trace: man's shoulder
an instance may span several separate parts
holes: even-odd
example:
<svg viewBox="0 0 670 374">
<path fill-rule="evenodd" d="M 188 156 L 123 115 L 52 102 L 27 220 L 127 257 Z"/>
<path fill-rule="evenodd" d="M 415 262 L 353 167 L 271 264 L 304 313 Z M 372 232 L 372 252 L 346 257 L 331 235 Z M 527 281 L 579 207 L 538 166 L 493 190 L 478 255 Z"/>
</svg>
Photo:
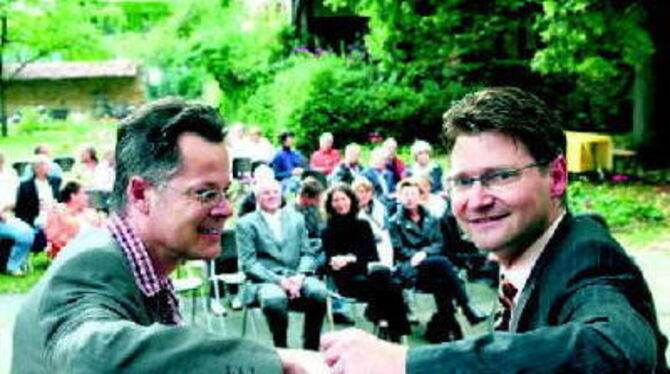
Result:
<svg viewBox="0 0 670 374">
<path fill-rule="evenodd" d="M 260 211 L 257 209 L 253 211 L 246 214 L 238 219 L 236 223 L 236 227 L 244 227 L 251 226 L 255 224 L 260 221 L 261 218 Z"/>
<path fill-rule="evenodd" d="M 558 228 L 556 234 L 549 244 L 557 247 L 555 262 L 561 263 L 574 269 L 596 266 L 602 269 L 609 267 L 626 267 L 633 266 L 632 261 L 623 248 L 612 236 L 607 228 L 601 223 L 587 216 L 576 216 L 568 215 Z"/>
<path fill-rule="evenodd" d="M 127 261 L 117 244 L 111 235 L 107 230 L 98 228 L 88 230 L 75 238 L 63 251 L 61 251 L 49 270 L 56 272 L 80 268 L 82 272 L 96 271 L 112 269 L 116 270 L 120 267 L 125 267 Z"/>
</svg>

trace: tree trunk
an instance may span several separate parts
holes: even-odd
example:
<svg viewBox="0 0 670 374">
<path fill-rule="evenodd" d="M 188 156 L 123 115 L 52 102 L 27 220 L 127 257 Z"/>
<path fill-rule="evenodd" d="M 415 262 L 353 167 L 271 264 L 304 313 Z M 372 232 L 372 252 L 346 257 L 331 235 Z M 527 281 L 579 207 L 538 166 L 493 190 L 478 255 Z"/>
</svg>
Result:
<svg viewBox="0 0 670 374">
<path fill-rule="evenodd" d="M 634 141 L 643 165 L 649 168 L 657 168 L 670 167 L 670 153 L 667 148 L 670 141 L 670 105 L 666 102 L 670 94 L 670 21 L 670 4 L 663 0 L 656 0 L 648 3 L 648 27 L 655 49 L 654 53 L 637 67 L 634 88 L 634 106 L 633 133 Z"/>
</svg>

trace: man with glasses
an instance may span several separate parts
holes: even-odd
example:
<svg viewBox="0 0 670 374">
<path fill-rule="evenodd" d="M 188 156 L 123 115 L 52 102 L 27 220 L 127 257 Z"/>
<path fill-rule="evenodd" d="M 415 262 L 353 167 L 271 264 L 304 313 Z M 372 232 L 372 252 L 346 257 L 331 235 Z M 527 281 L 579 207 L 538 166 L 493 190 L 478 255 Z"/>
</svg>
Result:
<svg viewBox="0 0 670 374">
<path fill-rule="evenodd" d="M 65 248 L 27 298 L 16 320 L 13 345 L 12 373 L 119 373 L 205 373 L 230 372 L 282 373 L 282 364 L 275 350 L 250 341 L 223 338 L 192 326 L 183 326 L 173 286 L 168 275 L 185 260 L 215 258 L 220 251 L 221 226 L 233 213 L 225 192 L 229 184 L 228 154 L 222 144 L 221 120 L 213 108 L 172 99 L 165 99 L 143 107 L 119 127 L 116 148 L 117 174 L 112 197 L 112 214 L 106 229 L 80 236 Z"/>
<path fill-rule="evenodd" d="M 668 373 L 665 355 L 667 341 L 659 330 L 651 294 L 640 271 L 603 225 L 589 218 L 573 216 L 566 207 L 567 172 L 565 154 L 566 140 L 558 121 L 544 103 L 533 95 L 516 88 L 490 88 L 468 95 L 450 109 L 444 116 L 447 137 L 451 144 L 451 167 L 448 183 L 453 212 L 460 226 L 477 246 L 499 260 L 501 280 L 501 308 L 494 332 L 462 341 L 410 349 L 384 342 L 357 330 L 334 333 L 321 339 L 327 362 L 340 373 L 422 373 L 445 372 L 475 373 L 542 372 L 592 373 Z"/>
</svg>

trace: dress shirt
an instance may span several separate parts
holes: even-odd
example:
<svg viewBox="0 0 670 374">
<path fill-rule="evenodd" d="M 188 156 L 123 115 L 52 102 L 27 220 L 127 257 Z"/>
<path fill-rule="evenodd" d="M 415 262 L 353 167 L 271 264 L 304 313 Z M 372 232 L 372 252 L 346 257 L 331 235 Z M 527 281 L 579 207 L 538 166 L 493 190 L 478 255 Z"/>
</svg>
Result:
<svg viewBox="0 0 670 374">
<path fill-rule="evenodd" d="M 145 246 L 124 218 L 117 215 L 112 215 L 109 220 L 107 227 L 114 239 L 121 248 L 129 263 L 132 270 L 135 281 L 140 290 L 147 298 L 155 299 L 160 306 L 162 322 L 165 324 L 178 325 L 182 323 L 182 319 L 179 310 L 179 302 L 175 294 L 174 287 L 171 281 L 167 276 L 159 274 L 155 270 Z"/>
<path fill-rule="evenodd" d="M 500 263 L 500 274 L 501 278 L 510 283 L 518 290 L 514 298 L 514 304 L 516 304 L 530 275 L 532 270 L 547 244 L 552 237 L 556 229 L 565 215 L 565 210 L 559 216 L 535 242 L 517 258 L 512 262 L 508 264 Z"/>
<path fill-rule="evenodd" d="M 278 209 L 274 213 L 270 213 L 262 210 L 260 212 L 266 223 L 269 227 L 273 235 L 276 240 L 281 242 L 283 239 L 282 230 L 281 217 L 280 212 L 282 211 Z"/>
</svg>

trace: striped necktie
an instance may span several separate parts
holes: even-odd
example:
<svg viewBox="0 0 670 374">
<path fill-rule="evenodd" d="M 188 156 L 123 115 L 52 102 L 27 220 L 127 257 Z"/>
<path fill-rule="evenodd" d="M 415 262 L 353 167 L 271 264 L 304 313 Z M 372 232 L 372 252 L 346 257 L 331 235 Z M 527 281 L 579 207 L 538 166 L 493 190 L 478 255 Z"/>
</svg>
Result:
<svg viewBox="0 0 670 374">
<path fill-rule="evenodd" d="M 514 299 L 518 292 L 518 289 L 510 282 L 504 279 L 504 275 L 501 274 L 501 280 L 499 288 L 498 297 L 501 307 L 497 314 L 497 320 L 495 330 L 502 331 L 508 331 L 511 318 L 511 313 L 514 306 Z"/>
</svg>

